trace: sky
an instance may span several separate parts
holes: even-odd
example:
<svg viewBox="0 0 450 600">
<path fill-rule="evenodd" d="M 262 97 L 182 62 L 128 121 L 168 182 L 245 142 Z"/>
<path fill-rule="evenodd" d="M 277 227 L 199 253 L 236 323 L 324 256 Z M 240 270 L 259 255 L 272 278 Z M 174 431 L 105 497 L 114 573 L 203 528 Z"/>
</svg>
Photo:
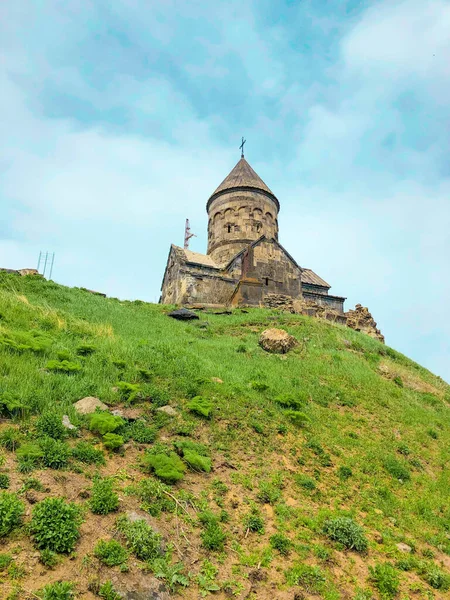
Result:
<svg viewBox="0 0 450 600">
<path fill-rule="evenodd" d="M 245 157 L 280 200 L 280 241 L 302 266 L 311 268 L 332 285 L 331 293 L 347 296 L 347 309 L 358 303 L 368 306 L 389 344 L 450 382 L 450 2 L 446 0 L 225 0 L 146 0 L 39 0 L 16 0 L 0 6 L 0 268 L 36 268 L 40 250 L 55 252 L 54 280 L 65 285 L 89 287 L 115 297 L 157 302 L 170 244 L 182 245 L 186 217 L 196 235 L 190 246 L 193 251 L 206 252 L 206 200 L 239 159 L 240 136 L 247 138 Z"/>
</svg>

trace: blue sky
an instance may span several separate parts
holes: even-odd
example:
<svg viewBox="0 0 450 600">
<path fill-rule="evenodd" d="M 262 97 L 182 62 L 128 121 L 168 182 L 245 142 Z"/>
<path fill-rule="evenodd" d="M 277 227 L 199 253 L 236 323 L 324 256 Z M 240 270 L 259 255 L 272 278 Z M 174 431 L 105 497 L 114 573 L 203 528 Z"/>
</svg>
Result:
<svg viewBox="0 0 450 600">
<path fill-rule="evenodd" d="M 247 137 L 246 158 L 281 200 L 280 241 L 301 265 L 311 268 L 332 284 L 334 293 L 348 297 L 347 308 L 359 302 L 370 307 L 389 344 L 450 381 L 450 89 L 450 3 L 443 0 L 320 1 L 174 1 L 14 1 L 1 7 L 0 170 L 0 267 L 35 267 L 40 249 L 56 251 L 54 279 L 64 284 L 90 287 L 118 297 L 157 301 L 170 242 L 182 244 L 185 217 L 197 234 L 190 247 L 201 252 L 206 249 L 206 200 L 239 159 L 240 136 Z"/>
</svg>

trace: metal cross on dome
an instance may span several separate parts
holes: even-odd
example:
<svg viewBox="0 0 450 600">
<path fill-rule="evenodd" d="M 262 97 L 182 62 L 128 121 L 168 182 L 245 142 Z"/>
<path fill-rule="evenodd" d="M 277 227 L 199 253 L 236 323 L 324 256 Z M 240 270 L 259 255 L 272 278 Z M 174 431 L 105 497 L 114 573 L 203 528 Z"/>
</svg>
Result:
<svg viewBox="0 0 450 600">
<path fill-rule="evenodd" d="M 244 145 L 246 142 L 246 141 L 243 136 L 242 139 L 242 141 L 240 146 L 239 147 L 241 150 L 241 158 L 244 158 Z"/>
</svg>

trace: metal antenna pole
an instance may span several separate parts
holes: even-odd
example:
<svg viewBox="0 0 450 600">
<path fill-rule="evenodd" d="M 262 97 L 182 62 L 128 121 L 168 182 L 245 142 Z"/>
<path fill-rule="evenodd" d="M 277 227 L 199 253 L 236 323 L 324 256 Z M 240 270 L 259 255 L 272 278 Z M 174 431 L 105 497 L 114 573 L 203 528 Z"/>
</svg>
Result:
<svg viewBox="0 0 450 600">
<path fill-rule="evenodd" d="M 48 256 L 48 250 L 45 254 L 45 260 L 43 272 L 43 276 L 45 277 L 45 273 L 47 264 Z"/>
<path fill-rule="evenodd" d="M 53 252 L 52 257 L 51 263 L 50 270 L 49 280 L 51 280 L 53 268 L 55 255 L 55 252 Z"/>
<path fill-rule="evenodd" d="M 191 232 L 190 228 L 189 219 L 186 219 L 185 228 L 184 247 L 185 250 L 189 248 L 189 241 L 192 237 L 196 237 L 196 235 L 192 233 Z"/>
<path fill-rule="evenodd" d="M 40 251 L 39 256 L 37 267 L 37 271 L 39 272 L 40 264 L 41 263 L 42 251 Z"/>
</svg>

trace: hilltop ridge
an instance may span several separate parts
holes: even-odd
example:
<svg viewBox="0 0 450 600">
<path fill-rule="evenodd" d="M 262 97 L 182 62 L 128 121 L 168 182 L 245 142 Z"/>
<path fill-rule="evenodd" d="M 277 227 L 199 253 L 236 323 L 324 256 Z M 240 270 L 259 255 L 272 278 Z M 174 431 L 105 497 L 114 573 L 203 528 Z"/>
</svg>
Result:
<svg viewBox="0 0 450 600">
<path fill-rule="evenodd" d="M 396 598 L 447 598 L 450 590 L 450 386 L 424 368 L 375 339 L 338 324 L 270 309 L 236 309 L 227 314 L 199 311 L 199 321 L 179 323 L 166 315 L 174 307 L 106 298 L 37 277 L 0 273 L 0 488 L 0 596 L 9 600 L 42 597 L 46 600 L 84 599 L 129 600 L 165 599 L 178 594 L 187 599 L 200 597 L 296 600 L 303 598 L 345 599 Z M 257 345 L 261 332 L 268 327 L 281 327 L 298 340 L 298 346 L 285 355 L 269 354 Z M 91 416 L 78 413 L 74 404 L 85 397 L 98 398 L 109 410 Z"/>
</svg>

